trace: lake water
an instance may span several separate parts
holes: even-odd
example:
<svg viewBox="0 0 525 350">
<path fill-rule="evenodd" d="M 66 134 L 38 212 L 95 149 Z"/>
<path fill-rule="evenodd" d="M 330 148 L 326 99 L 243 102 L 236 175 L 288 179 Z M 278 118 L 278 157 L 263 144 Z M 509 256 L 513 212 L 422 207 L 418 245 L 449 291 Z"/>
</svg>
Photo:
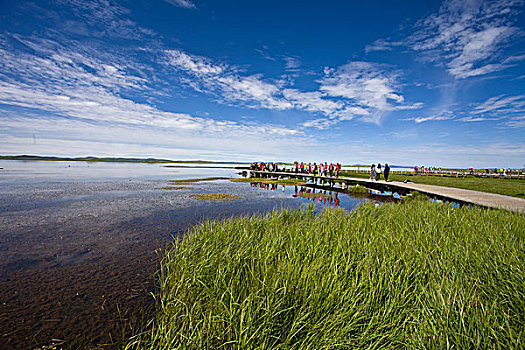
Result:
<svg viewBox="0 0 525 350">
<path fill-rule="evenodd" d="M 228 180 L 202 181 L 174 190 L 166 190 L 169 180 L 216 177 L 235 178 L 240 171 L 223 165 L 179 164 L 175 167 L 166 167 L 162 164 L 34 161 L 0 161 L 0 217 L 0 348 L 34 348 L 60 342 L 64 348 L 92 348 L 100 344 L 117 344 L 130 333 L 130 325 L 145 312 L 145 317 L 151 317 L 152 301 L 148 294 L 155 290 L 155 274 L 163 248 L 194 225 L 205 219 L 264 213 L 284 207 L 296 208 L 314 204 L 316 212 L 325 208 L 338 206 L 350 211 L 365 200 L 381 201 L 381 197 L 355 197 L 325 188 L 318 188 L 242 183 L 235 183 Z M 189 194 L 226 193 L 240 196 L 239 200 L 223 202 L 196 200 Z M 302 193 L 323 192 L 327 197 L 310 199 L 301 197 Z"/>
</svg>

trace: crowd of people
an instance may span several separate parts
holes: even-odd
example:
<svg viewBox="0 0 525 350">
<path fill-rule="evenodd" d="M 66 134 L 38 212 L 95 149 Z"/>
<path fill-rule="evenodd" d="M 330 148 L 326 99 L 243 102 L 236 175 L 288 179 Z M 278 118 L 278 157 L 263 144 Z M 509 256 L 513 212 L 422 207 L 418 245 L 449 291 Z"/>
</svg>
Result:
<svg viewBox="0 0 525 350">
<path fill-rule="evenodd" d="M 288 170 L 284 164 L 281 168 L 277 163 L 269 162 L 268 163 L 262 162 L 255 162 L 250 165 L 250 170 L 263 171 L 280 172 L 293 172 L 297 174 L 305 174 L 321 176 L 333 176 L 338 177 L 341 170 L 342 165 L 339 163 L 332 163 L 322 162 L 318 164 L 316 162 L 312 163 L 298 162 L 294 162 L 294 166 Z"/>
<path fill-rule="evenodd" d="M 381 174 L 383 174 L 385 181 L 388 181 L 388 179 L 390 172 L 390 168 L 388 164 L 385 164 L 384 169 L 382 169 L 382 167 L 380 163 L 378 163 L 377 168 L 374 163 L 371 165 L 370 172 L 370 179 L 376 181 L 380 180 L 381 178 Z"/>
<path fill-rule="evenodd" d="M 342 166 L 340 163 L 331 163 L 325 162 L 315 163 L 296 162 L 291 167 L 281 163 L 269 162 L 253 162 L 249 170 L 275 172 L 289 172 L 297 174 L 305 174 L 326 177 L 339 177 Z M 457 169 L 446 169 L 434 167 L 418 166 L 414 166 L 413 170 L 413 174 L 418 175 L 458 176 L 495 177 L 515 177 L 520 178 L 524 176 L 517 171 L 513 171 L 510 169 L 499 168 L 487 169 L 476 169 L 471 168 L 463 170 Z M 380 163 L 376 165 L 372 164 L 370 168 L 370 179 L 375 181 L 380 180 L 383 175 L 384 181 L 389 181 L 390 168 L 387 163 L 383 168 Z M 406 171 L 401 174 L 410 175 L 411 171 Z"/>
</svg>

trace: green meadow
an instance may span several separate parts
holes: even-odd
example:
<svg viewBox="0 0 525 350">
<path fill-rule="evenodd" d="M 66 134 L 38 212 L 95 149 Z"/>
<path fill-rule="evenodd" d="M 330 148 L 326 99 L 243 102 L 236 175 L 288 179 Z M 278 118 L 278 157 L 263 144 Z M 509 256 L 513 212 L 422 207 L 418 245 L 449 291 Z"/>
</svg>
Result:
<svg viewBox="0 0 525 350">
<path fill-rule="evenodd" d="M 489 178 L 466 177 L 464 178 L 433 176 L 426 175 L 400 174 L 391 173 L 389 177 L 389 181 L 403 181 L 407 179 L 415 183 L 427 184 L 432 185 L 451 187 L 506 195 L 521 198 L 525 198 L 525 180 L 521 179 Z M 369 178 L 369 174 L 364 173 L 342 172 L 340 176 L 363 178 Z M 380 178 L 384 180 L 383 173 Z"/>
<path fill-rule="evenodd" d="M 415 196 L 404 203 L 391 203 L 377 206 L 369 202 L 348 213 L 339 209 L 330 209 L 315 215 L 309 210 L 282 210 L 266 215 L 205 222 L 195 227 L 166 251 L 160 268 L 158 289 L 155 294 L 157 316 L 128 342 L 126 349 L 524 349 L 525 342 L 525 215 L 505 211 L 463 207 L 458 209 Z"/>
</svg>

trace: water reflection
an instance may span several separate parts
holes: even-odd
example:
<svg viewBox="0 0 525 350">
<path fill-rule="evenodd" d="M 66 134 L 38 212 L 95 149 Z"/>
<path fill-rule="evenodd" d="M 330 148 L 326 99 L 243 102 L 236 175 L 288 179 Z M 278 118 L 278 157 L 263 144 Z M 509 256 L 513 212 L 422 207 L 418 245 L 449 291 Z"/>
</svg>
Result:
<svg viewBox="0 0 525 350">
<path fill-rule="evenodd" d="M 383 191 L 371 189 L 370 192 L 370 193 L 374 195 L 381 196 L 391 197 L 397 200 L 401 200 L 403 198 L 398 192 L 390 191 Z"/>
<path fill-rule="evenodd" d="M 297 186 L 299 185 L 290 186 L 266 183 L 262 182 L 250 182 L 251 187 L 263 189 L 269 191 L 286 193 L 288 198 L 289 197 L 306 201 L 321 205 L 325 207 L 341 207 L 340 195 L 348 197 L 353 199 L 351 206 L 342 205 L 346 209 L 350 209 L 355 208 L 355 198 L 351 197 L 346 194 L 339 193 L 338 191 L 334 191 L 327 189 L 320 189 L 308 186 Z"/>
</svg>

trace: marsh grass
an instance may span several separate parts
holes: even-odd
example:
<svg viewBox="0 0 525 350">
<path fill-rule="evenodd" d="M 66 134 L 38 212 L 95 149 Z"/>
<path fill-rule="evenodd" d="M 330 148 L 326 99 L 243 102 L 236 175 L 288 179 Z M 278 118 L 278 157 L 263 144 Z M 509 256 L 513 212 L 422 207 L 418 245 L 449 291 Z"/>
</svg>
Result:
<svg viewBox="0 0 525 350">
<path fill-rule="evenodd" d="M 372 203 L 365 203 L 349 213 L 339 209 L 329 209 L 315 216 L 310 210 L 281 210 L 264 216 L 244 217 L 217 222 L 209 221 L 196 227 L 166 252 L 159 273 L 159 289 L 156 295 L 157 316 L 143 332 L 131 339 L 126 348 L 131 349 L 481 349 L 523 349 L 525 333 L 525 215 L 502 211 L 465 207 L 457 209 L 413 196 L 403 204 L 385 204 L 376 208 Z"/>
<path fill-rule="evenodd" d="M 327 194 L 319 192 L 313 193 L 303 192 L 299 192 L 298 195 L 299 197 L 308 198 L 312 198 L 327 197 L 331 197 L 331 194 Z"/>
<path fill-rule="evenodd" d="M 370 190 L 364 186 L 358 185 L 354 185 L 356 186 L 350 186 L 346 189 L 345 190 L 346 192 L 354 194 L 361 194 L 365 195 L 369 194 Z"/>
<path fill-rule="evenodd" d="M 192 198 L 200 200 L 219 201 L 229 201 L 238 200 L 242 198 L 240 197 L 235 195 L 223 193 L 211 193 L 207 194 L 190 194 L 189 196 Z"/>
<path fill-rule="evenodd" d="M 259 178 L 237 178 L 235 179 L 231 179 L 232 182 L 257 182 L 273 184 L 284 185 L 306 185 L 307 181 L 300 179 L 281 179 Z"/>
</svg>

